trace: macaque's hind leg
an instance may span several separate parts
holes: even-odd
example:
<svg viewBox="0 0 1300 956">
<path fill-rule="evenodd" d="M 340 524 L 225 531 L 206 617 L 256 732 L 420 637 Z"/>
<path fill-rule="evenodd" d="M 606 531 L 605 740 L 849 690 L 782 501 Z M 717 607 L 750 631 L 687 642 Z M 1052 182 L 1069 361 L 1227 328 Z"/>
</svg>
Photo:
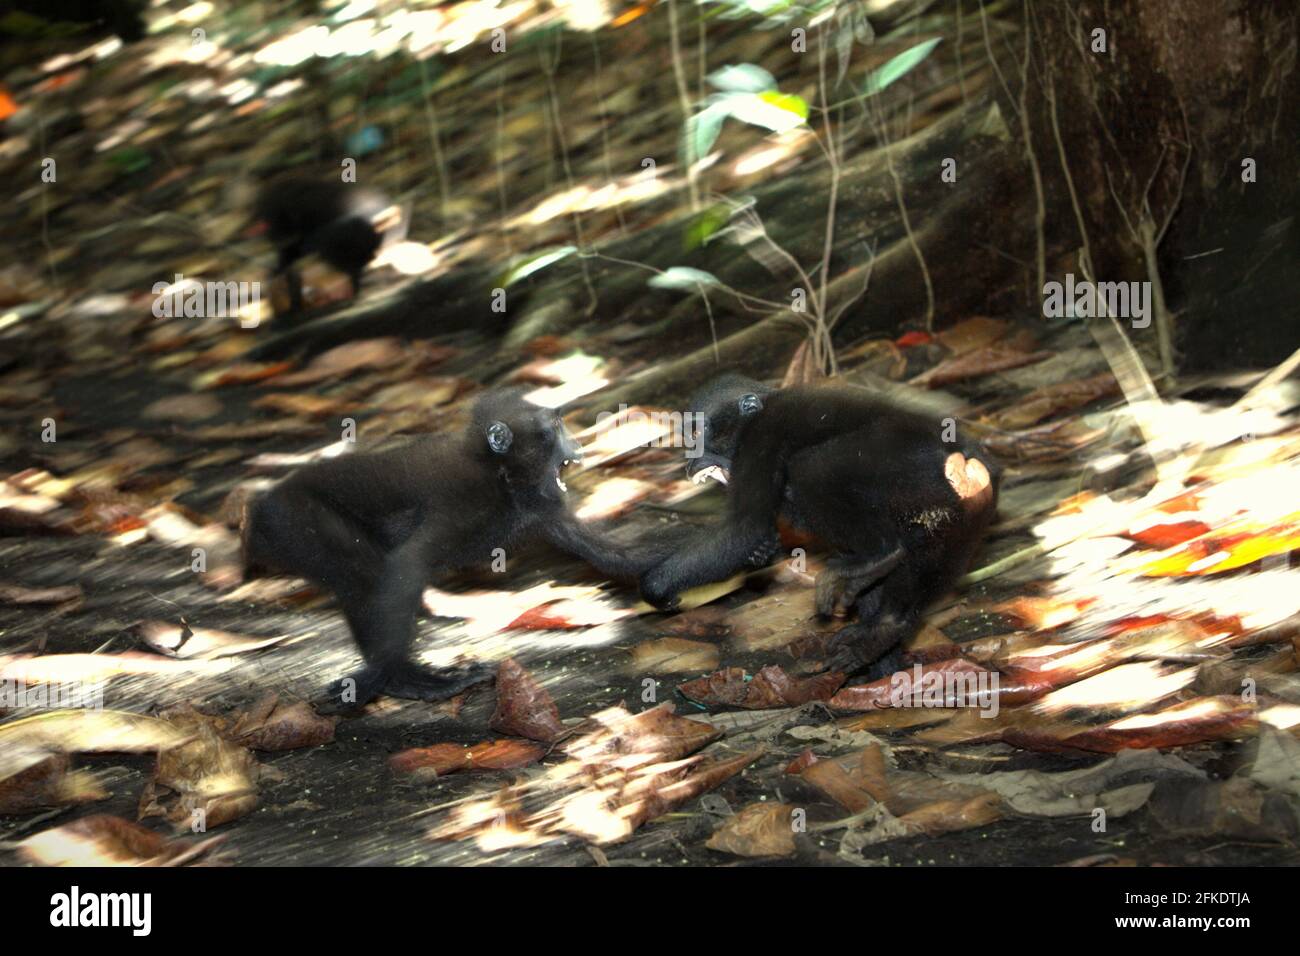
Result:
<svg viewBox="0 0 1300 956">
<path fill-rule="evenodd" d="M 865 670 L 872 680 L 891 673 L 902 666 L 901 644 L 918 630 L 922 607 L 909 599 L 913 582 L 910 567 L 902 566 L 860 595 L 854 605 L 857 619 L 839 630 L 832 637 L 826 664 L 828 669 L 841 671 L 851 675 Z"/>
<path fill-rule="evenodd" d="M 376 588 L 362 600 L 340 598 L 354 637 L 366 661 L 365 669 L 350 677 L 354 682 L 351 695 L 345 685 L 332 687 L 331 692 L 343 691 L 335 697 L 345 706 L 360 706 L 381 693 L 400 698 L 436 701 L 454 696 L 470 686 L 491 679 L 493 670 L 482 664 L 461 668 L 429 668 L 414 662 L 410 657 L 429 559 L 429 549 L 423 538 L 416 536 L 386 555 Z"/>
<path fill-rule="evenodd" d="M 241 531 L 245 564 L 301 576 L 334 593 L 344 602 L 349 595 L 360 596 L 375 588 L 383 554 L 360 526 L 307 490 L 289 483 L 254 496 L 247 504 Z"/>
<path fill-rule="evenodd" d="M 831 559 L 823 571 L 816 577 L 816 612 L 823 617 L 845 617 L 848 609 L 856 604 L 861 596 L 897 567 L 904 554 L 902 546 L 897 546 L 884 556 L 864 559 L 859 556 L 850 556 Z"/>
<path fill-rule="evenodd" d="M 367 533 L 366 529 L 303 487 L 285 483 L 250 503 L 244 529 L 246 561 L 300 575 L 333 592 L 366 664 L 361 670 L 331 684 L 318 704 L 325 711 L 345 711 L 363 705 L 383 693 L 411 699 L 442 700 L 492 676 L 486 668 L 428 670 L 409 660 L 428 564 L 428 547 L 423 538 L 411 537 L 394 549 L 387 551 Z"/>
</svg>

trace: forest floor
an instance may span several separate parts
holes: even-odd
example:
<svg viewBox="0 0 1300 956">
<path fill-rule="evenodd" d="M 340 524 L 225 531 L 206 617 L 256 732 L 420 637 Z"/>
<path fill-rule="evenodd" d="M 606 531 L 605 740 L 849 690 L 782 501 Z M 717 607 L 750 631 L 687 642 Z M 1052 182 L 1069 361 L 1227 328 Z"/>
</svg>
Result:
<svg viewBox="0 0 1300 956">
<path fill-rule="evenodd" d="M 1189 864 L 1278 863 L 1295 860 L 1283 823 L 1266 813 L 1268 762 L 1294 755 L 1260 753 L 1258 713 L 1289 699 L 1294 653 L 1289 632 L 1216 634 L 1211 625 L 1087 605 L 1087 596 L 1054 588 L 1040 558 L 1013 565 L 941 602 L 909 649 L 931 667 L 969 660 L 1012 677 L 1037 672 L 1050 678 L 1030 702 L 1009 702 L 989 721 L 957 708 L 854 707 L 821 687 L 808 702 L 743 709 L 684 696 L 681 684 L 730 667 L 795 669 L 799 641 L 826 631 L 810 607 L 817 551 L 802 570 L 782 566 L 700 596 L 701 607 L 668 616 L 639 609 L 633 590 L 609 584 L 566 557 L 538 547 L 512 562 L 506 574 L 459 575 L 430 594 L 418 648 L 428 662 L 513 659 L 545 690 L 568 729 L 589 733 L 588 717 L 669 702 L 685 723 L 665 733 L 721 730 L 685 770 L 752 756 L 678 803 L 660 807 L 623 840 L 598 837 L 611 822 L 595 811 L 558 833 L 521 808 L 503 817 L 511 846 L 482 822 L 432 839 L 454 816 L 454 800 L 484 805 L 516 790 L 528 799 L 571 806 L 582 787 L 561 771 L 576 758 L 503 735 L 489 726 L 498 697 L 489 683 L 443 706 L 383 699 L 332 727 L 324 744 L 288 713 L 289 751 L 258 752 L 246 776 L 220 777 L 229 754 L 196 755 L 186 773 L 165 772 L 151 730 L 117 723 L 120 713 L 151 714 L 189 726 L 174 708 L 199 708 L 241 753 L 251 738 L 229 735 L 240 714 L 317 698 L 326 683 L 359 663 L 344 624 L 328 597 L 281 578 L 239 583 L 234 530 L 216 520 L 236 486 L 291 464 L 268 456 L 321 449 L 322 415 L 266 418 L 261 409 L 320 399 L 317 376 L 286 389 L 284 369 L 258 382 L 196 390 L 190 370 L 140 377 L 124 354 L 111 372 L 60 375 L 53 391 L 61 409 L 59 439 L 42 459 L 50 471 L 18 471 L 8 479 L 0 553 L 7 590 L 0 614 L 8 681 L 105 681 L 103 723 L 52 727 L 17 707 L 0 726 L 0 741 L 30 769 L 0 781 L 0 800 L 58 802 L 52 793 L 83 793 L 58 810 L 2 818 L 0 832 L 11 844 L 98 813 L 133 820 L 155 788 L 235 818 L 216 827 L 212 859 L 245 864 L 474 863 L 728 864 L 746 860 L 909 865 L 1099 862 Z M 1072 500 L 1087 508 L 1083 461 L 1126 442 L 1104 419 L 1121 406 L 1093 401 L 1058 425 L 1042 460 L 1009 461 L 998 522 L 976 563 L 984 567 L 1034 544 L 1032 528 Z M 666 520 L 704 521 L 720 499 L 683 481 L 673 452 L 587 438 L 588 448 L 621 448 L 568 481 L 578 506 L 610 499 L 619 535 L 651 535 Z M 366 395 L 410 381 L 423 402 L 436 367 L 451 426 L 473 395 L 474 346 L 362 342 L 317 359 L 330 373 L 327 394 Z M 391 760 L 439 744 L 477 745 L 505 741 L 506 768 L 432 774 Z M 705 845 L 737 813 L 775 806 L 805 811 L 807 831 L 773 849 L 769 825 L 737 837 L 740 854 Z M 1053 367 L 1097 359 L 1064 329 L 1051 356 L 1017 371 L 975 377 L 980 394 L 1007 392 L 1038 364 L 1038 378 L 1054 381 Z M 1254 673 L 1267 689 L 1245 722 L 1230 693 L 1238 673 Z M 387 400 L 360 423 L 362 436 L 412 423 Z M 1155 737 L 1114 732 L 1118 716 L 1155 714 Z M 97 834 L 97 854 L 121 854 L 120 835 Z M 1112 567 L 1103 559 L 1094 577 L 1104 605 Z M 960 334 L 1015 334 L 981 319 Z M 1132 546 L 1166 558 L 1158 540 L 1135 535 Z M 207 572 L 191 571 L 192 545 L 207 549 Z M 256 804 L 220 808 L 248 786 Z M 1034 413 L 1023 397 L 1004 406 L 1004 415 Z M 82 792 L 81 769 L 97 777 L 93 800 Z M 1106 685 L 1103 675 L 1128 670 L 1130 685 Z M 1242 794 L 1221 792 L 1234 778 L 1254 781 Z M 1190 657 L 1176 650 L 1200 644 L 1219 649 Z M 1197 700 L 1211 705 L 1208 715 L 1179 711 Z M 681 772 L 650 764 L 668 786 Z M 162 800 L 184 830 L 188 811 Z M 609 806 L 632 799 L 612 788 Z M 1275 459 L 1296 441 L 1283 435 Z"/>
</svg>

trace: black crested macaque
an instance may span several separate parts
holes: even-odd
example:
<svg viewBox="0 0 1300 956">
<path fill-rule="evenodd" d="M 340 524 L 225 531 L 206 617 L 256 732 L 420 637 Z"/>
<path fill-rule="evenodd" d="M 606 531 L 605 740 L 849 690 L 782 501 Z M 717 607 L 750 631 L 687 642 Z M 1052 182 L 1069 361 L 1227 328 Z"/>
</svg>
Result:
<svg viewBox="0 0 1300 956">
<path fill-rule="evenodd" d="M 943 593 L 963 571 L 996 510 L 998 472 L 985 451 L 974 441 L 957 436 L 955 426 L 897 406 L 862 390 L 844 386 L 801 386 L 778 391 L 738 375 L 726 375 L 702 389 L 692 400 L 698 457 L 688 457 L 687 472 L 696 482 L 713 476 L 727 484 L 728 513 L 721 527 L 712 527 L 641 577 L 641 592 L 653 606 L 670 610 L 680 592 L 771 561 L 779 547 L 777 516 L 822 542 L 835 556 L 817 581 L 817 612 L 829 618 L 854 608 L 858 619 L 833 634 L 827 666 L 850 674 L 880 660 L 879 673 L 897 665 L 891 650 L 916 630 L 926 604 Z"/>
<path fill-rule="evenodd" d="M 382 246 L 384 231 L 382 217 L 394 207 L 377 191 L 335 178 L 318 179 L 296 173 L 274 178 L 261 189 L 254 208 L 254 219 L 265 227 L 265 233 L 278 252 L 274 276 L 285 275 L 289 288 L 290 312 L 299 313 L 303 306 L 301 277 L 293 264 L 312 253 L 349 277 L 353 298 L 358 293 L 364 271 Z"/>
<path fill-rule="evenodd" d="M 433 573 L 491 561 L 495 549 L 540 538 L 611 576 L 633 580 L 664 556 L 664 551 L 625 549 L 575 518 L 567 504 L 561 470 L 581 458 L 581 450 L 555 411 L 526 402 L 518 390 L 487 393 L 474 406 L 470 425 L 461 436 L 430 436 L 393 450 L 344 456 L 304 467 L 249 502 L 243 526 L 245 560 L 249 565 L 300 575 L 335 594 L 366 664 L 355 676 L 354 700 L 344 695 L 349 686 L 341 682 L 331 688 L 330 697 L 360 706 L 381 693 L 410 699 L 441 700 L 491 676 L 487 667 L 429 669 L 409 658 L 423 589 Z"/>
</svg>

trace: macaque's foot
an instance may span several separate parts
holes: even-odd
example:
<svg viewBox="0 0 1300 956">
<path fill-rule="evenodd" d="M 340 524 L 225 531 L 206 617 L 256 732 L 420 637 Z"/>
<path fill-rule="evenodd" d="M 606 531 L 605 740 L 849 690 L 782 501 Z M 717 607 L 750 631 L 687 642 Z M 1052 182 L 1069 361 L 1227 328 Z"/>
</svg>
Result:
<svg viewBox="0 0 1300 956">
<path fill-rule="evenodd" d="M 345 713 L 358 710 L 377 697 L 383 692 L 387 678 L 384 672 L 378 668 L 366 667 L 329 685 L 321 698 L 313 702 L 316 710 L 323 714 Z"/>
<path fill-rule="evenodd" d="M 843 618 L 847 616 L 848 608 L 852 606 L 852 599 L 845 596 L 849 590 L 848 581 L 838 570 L 829 566 L 816 575 L 815 582 L 815 607 L 817 615 L 823 618 Z"/>
<path fill-rule="evenodd" d="M 859 622 L 843 627 L 832 636 L 829 652 L 824 662 L 827 670 L 841 671 L 847 675 L 854 675 L 870 667 L 869 673 L 877 678 L 892 673 L 902 666 L 900 643 L 914 630 L 914 621 L 887 613 L 869 624 Z"/>
<path fill-rule="evenodd" d="M 883 558 L 866 561 L 844 558 L 831 559 L 824 570 L 816 576 L 816 612 L 824 618 L 843 618 L 865 592 L 893 570 L 903 558 L 903 549 L 897 547 Z"/>
<path fill-rule="evenodd" d="M 491 680 L 494 674 L 493 668 L 483 664 L 475 664 L 462 668 L 428 668 L 408 662 L 386 669 L 367 667 L 330 685 L 323 698 L 315 702 L 317 710 L 322 713 L 344 713 L 359 709 L 382 694 L 398 698 L 431 701 L 445 700 L 476 684 Z"/>
<path fill-rule="evenodd" d="M 889 676 L 903 668 L 902 654 L 896 649 L 873 661 L 868 659 L 868 653 L 859 645 L 850 644 L 839 648 L 824 661 L 826 671 L 838 671 L 848 676 L 858 676 L 858 683 L 870 683 Z"/>
<path fill-rule="evenodd" d="M 429 701 L 441 701 L 455 696 L 470 687 L 490 680 L 494 677 L 495 669 L 485 664 L 477 663 L 457 668 L 428 668 L 407 662 L 394 669 L 383 689 L 383 693 L 393 697 Z"/>
</svg>

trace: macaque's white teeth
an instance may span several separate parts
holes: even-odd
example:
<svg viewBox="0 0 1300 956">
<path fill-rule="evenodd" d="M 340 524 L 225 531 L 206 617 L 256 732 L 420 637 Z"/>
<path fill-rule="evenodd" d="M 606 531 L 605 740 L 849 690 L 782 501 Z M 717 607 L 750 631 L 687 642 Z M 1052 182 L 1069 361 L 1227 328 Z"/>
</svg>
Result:
<svg viewBox="0 0 1300 956">
<path fill-rule="evenodd" d="M 728 481 L 728 477 L 726 471 L 719 466 L 715 465 L 701 470 L 691 478 L 694 483 L 701 483 L 708 479 L 712 479 L 725 485 Z"/>
<path fill-rule="evenodd" d="M 555 479 L 556 483 L 559 489 L 563 492 L 567 492 L 567 487 L 557 473 Z"/>
</svg>

